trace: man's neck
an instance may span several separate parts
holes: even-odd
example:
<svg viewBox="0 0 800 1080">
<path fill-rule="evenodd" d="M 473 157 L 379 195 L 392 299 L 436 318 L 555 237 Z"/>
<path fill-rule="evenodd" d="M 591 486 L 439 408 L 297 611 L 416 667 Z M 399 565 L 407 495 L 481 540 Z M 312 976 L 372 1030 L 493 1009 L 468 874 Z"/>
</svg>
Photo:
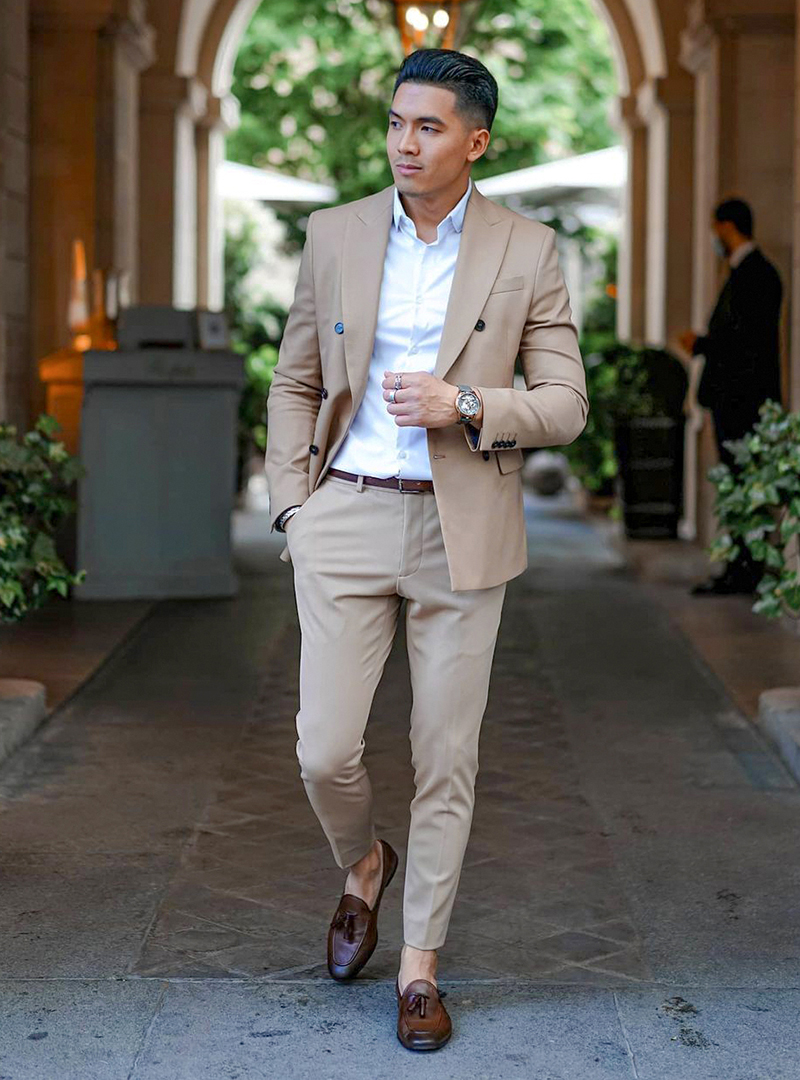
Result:
<svg viewBox="0 0 800 1080">
<path fill-rule="evenodd" d="M 466 178 L 462 183 L 460 191 L 455 194 L 451 191 L 429 195 L 410 195 L 399 193 L 401 202 L 406 213 L 415 225 L 417 233 L 420 237 L 425 239 L 429 236 L 435 239 L 437 231 L 439 225 L 465 195 L 469 186 L 470 178 L 468 174 Z"/>
<path fill-rule="evenodd" d="M 750 248 L 754 247 L 754 242 L 752 238 L 743 238 L 732 249 L 728 256 L 729 263 L 732 267 L 736 267 L 747 254 Z M 747 246 L 748 251 L 741 251 Z"/>
</svg>

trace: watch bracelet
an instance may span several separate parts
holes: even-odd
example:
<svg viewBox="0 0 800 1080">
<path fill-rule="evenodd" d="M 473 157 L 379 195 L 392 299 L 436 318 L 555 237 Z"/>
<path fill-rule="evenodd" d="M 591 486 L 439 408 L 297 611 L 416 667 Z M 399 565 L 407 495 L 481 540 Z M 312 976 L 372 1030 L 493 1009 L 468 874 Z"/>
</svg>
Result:
<svg viewBox="0 0 800 1080">
<path fill-rule="evenodd" d="M 280 532 L 284 532 L 286 523 L 300 508 L 300 504 L 286 509 L 277 517 L 275 524 L 276 529 Z"/>
</svg>

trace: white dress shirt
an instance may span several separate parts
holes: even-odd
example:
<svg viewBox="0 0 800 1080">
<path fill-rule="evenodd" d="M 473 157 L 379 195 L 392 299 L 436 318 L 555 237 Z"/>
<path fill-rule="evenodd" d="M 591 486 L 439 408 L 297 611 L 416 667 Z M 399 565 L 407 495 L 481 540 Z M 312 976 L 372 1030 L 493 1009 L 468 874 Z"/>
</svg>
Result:
<svg viewBox="0 0 800 1080">
<path fill-rule="evenodd" d="M 746 241 L 739 246 L 728 258 L 729 263 L 732 268 L 736 268 L 748 254 L 755 249 L 756 246 L 754 241 Z"/>
<path fill-rule="evenodd" d="M 365 393 L 348 432 L 331 464 L 337 469 L 384 478 L 394 476 L 410 479 L 432 479 L 427 442 L 427 428 L 413 426 L 398 426 L 393 415 L 388 412 L 382 384 L 385 370 L 396 372 L 422 371 L 433 374 L 458 253 L 466 206 L 473 187 L 471 177 L 465 194 L 438 226 L 436 240 L 429 244 L 418 238 L 414 223 L 405 212 L 398 191 L 395 186 L 392 221 L 384 264 L 375 337 Z"/>
</svg>

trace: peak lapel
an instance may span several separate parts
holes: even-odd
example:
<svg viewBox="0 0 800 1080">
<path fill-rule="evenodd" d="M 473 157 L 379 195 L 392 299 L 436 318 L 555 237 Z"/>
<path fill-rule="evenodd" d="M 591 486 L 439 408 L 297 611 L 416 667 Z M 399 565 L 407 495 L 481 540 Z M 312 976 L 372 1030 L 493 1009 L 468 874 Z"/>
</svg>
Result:
<svg viewBox="0 0 800 1080">
<path fill-rule="evenodd" d="M 457 259 L 446 312 L 442 336 L 434 370 L 435 377 L 444 378 L 466 343 L 476 324 L 501 265 L 511 232 L 511 220 L 502 216 L 492 202 L 473 188 L 467 205 Z"/>
<path fill-rule="evenodd" d="M 357 410 L 366 387 L 377 322 L 382 277 L 392 211 L 393 185 L 378 193 L 363 206 L 348 216 L 343 245 L 341 283 L 341 303 L 344 338 L 345 361 L 353 406 L 353 414 Z"/>
</svg>

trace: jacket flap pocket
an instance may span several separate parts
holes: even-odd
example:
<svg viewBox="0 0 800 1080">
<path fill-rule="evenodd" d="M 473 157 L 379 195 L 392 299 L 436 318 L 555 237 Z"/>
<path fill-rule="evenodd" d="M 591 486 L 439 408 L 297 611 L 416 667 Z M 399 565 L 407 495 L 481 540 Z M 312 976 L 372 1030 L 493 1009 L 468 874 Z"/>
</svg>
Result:
<svg viewBox="0 0 800 1080">
<path fill-rule="evenodd" d="M 507 473 L 515 471 L 521 468 L 524 462 L 524 456 L 521 448 L 514 448 L 512 449 L 495 451 L 498 467 L 501 473 Z"/>
<path fill-rule="evenodd" d="M 491 291 L 493 293 L 511 291 L 521 289 L 524 285 L 524 276 L 515 276 L 511 277 L 497 279 Z"/>
</svg>

